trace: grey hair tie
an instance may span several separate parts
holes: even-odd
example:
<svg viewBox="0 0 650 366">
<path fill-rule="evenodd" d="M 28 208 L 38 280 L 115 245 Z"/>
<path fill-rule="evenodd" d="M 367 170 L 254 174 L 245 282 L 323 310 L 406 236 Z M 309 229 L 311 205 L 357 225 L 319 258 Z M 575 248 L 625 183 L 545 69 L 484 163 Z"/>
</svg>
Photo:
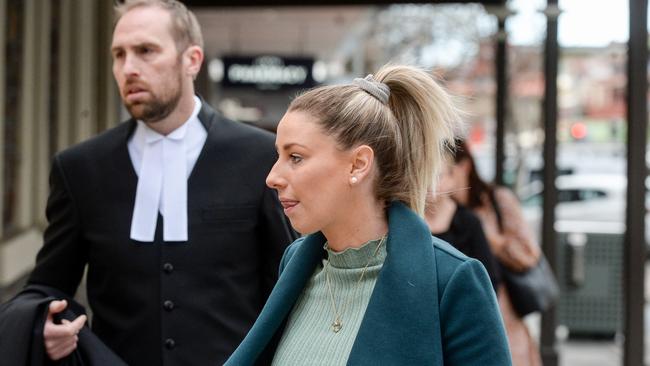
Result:
<svg viewBox="0 0 650 366">
<path fill-rule="evenodd" d="M 379 82 L 375 80 L 372 74 L 370 74 L 364 78 L 355 78 L 353 81 L 354 84 L 362 89 L 377 99 L 384 104 L 387 104 L 389 99 L 390 93 L 390 89 L 386 84 Z"/>
</svg>

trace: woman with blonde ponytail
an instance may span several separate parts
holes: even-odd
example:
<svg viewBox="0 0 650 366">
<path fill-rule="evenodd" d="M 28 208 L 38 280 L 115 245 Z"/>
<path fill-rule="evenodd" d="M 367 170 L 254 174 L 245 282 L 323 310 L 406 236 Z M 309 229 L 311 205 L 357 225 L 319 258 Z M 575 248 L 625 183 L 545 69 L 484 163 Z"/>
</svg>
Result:
<svg viewBox="0 0 650 366">
<path fill-rule="evenodd" d="M 267 185 L 277 190 L 285 213 L 296 230 L 306 235 L 288 247 L 281 262 L 280 277 L 257 321 L 226 365 L 481 365 L 508 366 L 510 361 L 506 337 L 489 277 L 481 263 L 462 254 L 446 243 L 431 236 L 423 217 L 427 193 L 435 189 L 435 179 L 461 125 L 459 115 L 450 97 L 428 72 L 413 67 L 392 65 L 345 85 L 325 86 L 308 91 L 294 99 L 278 126 L 276 145 L 279 157 L 267 179 Z"/>
</svg>

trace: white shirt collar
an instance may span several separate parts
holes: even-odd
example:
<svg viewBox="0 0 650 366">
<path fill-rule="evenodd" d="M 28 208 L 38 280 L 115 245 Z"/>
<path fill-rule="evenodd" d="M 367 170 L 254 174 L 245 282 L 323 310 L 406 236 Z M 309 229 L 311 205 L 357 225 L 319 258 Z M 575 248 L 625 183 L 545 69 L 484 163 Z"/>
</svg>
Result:
<svg viewBox="0 0 650 366">
<path fill-rule="evenodd" d="M 201 99 L 194 95 L 194 108 L 192 113 L 186 122 L 185 122 L 166 136 L 157 132 L 151 128 L 144 122 L 140 120 L 137 120 L 137 125 L 134 133 L 132 139 L 138 146 L 142 146 L 146 143 L 154 142 L 164 138 L 167 138 L 175 140 L 181 140 L 185 138 L 189 125 L 200 125 L 202 129 L 203 126 L 198 118 L 198 113 L 200 112 L 202 105 Z"/>
</svg>

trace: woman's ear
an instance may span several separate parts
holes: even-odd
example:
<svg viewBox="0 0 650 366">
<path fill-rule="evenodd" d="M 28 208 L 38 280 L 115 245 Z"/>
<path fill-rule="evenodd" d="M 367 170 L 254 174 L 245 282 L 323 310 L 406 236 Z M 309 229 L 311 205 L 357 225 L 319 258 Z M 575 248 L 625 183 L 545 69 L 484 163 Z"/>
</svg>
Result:
<svg viewBox="0 0 650 366">
<path fill-rule="evenodd" d="M 370 177 L 372 171 L 374 159 L 374 152 L 371 147 L 366 145 L 362 145 L 357 147 L 352 150 L 351 157 L 352 161 L 350 175 L 350 180 L 351 184 L 355 184 L 361 182 Z"/>
</svg>

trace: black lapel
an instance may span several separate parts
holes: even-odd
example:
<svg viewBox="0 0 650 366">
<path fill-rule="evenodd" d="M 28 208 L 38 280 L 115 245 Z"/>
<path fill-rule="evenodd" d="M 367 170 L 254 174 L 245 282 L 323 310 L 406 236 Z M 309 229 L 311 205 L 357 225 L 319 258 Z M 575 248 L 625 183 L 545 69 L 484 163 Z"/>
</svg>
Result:
<svg viewBox="0 0 650 366">
<path fill-rule="evenodd" d="M 192 193 L 191 184 L 196 180 L 202 181 L 198 176 L 205 172 L 208 167 L 202 168 L 203 165 L 208 164 L 206 156 L 209 155 L 213 148 L 219 144 L 219 132 L 217 126 L 220 116 L 201 98 L 202 106 L 198 116 L 199 120 L 207 131 L 207 137 L 203 147 L 198 157 L 193 169 L 188 178 L 188 195 L 191 191 Z"/>
<path fill-rule="evenodd" d="M 115 177 L 123 177 L 125 183 L 133 187 L 134 195 L 137 184 L 137 175 L 129 154 L 128 147 L 128 141 L 137 126 L 137 123 L 135 119 L 130 119 L 118 127 L 116 132 L 118 138 L 114 140 L 115 145 L 112 149 L 111 159 L 114 163 L 113 167 L 116 173 Z"/>
</svg>

